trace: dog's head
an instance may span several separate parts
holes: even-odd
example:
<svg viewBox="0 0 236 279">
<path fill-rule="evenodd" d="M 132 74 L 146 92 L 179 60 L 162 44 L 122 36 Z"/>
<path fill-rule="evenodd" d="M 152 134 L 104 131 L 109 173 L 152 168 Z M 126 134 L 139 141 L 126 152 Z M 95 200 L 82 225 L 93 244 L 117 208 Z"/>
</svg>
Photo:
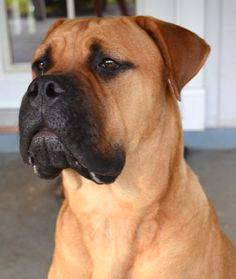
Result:
<svg viewBox="0 0 236 279">
<path fill-rule="evenodd" d="M 210 49 L 204 41 L 194 34 L 178 26 L 146 17 L 122 17 L 114 19 L 57 20 L 51 28 L 42 43 L 34 53 L 32 67 L 33 79 L 22 101 L 19 118 L 20 136 L 20 151 L 25 162 L 32 165 L 36 173 L 43 178 L 53 178 L 59 174 L 63 168 L 71 168 L 87 178 L 99 183 L 112 183 L 121 172 L 124 166 L 126 154 L 136 149 L 140 140 L 157 125 L 164 101 L 169 91 L 179 99 L 181 89 L 197 72 L 203 64 Z"/>
</svg>

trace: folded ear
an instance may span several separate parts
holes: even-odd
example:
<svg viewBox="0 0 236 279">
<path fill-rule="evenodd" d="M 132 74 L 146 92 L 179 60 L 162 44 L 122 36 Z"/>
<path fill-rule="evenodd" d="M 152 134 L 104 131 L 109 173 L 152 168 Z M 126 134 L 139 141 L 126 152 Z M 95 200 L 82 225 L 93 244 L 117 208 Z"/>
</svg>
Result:
<svg viewBox="0 0 236 279">
<path fill-rule="evenodd" d="M 167 69 L 169 86 L 174 93 L 177 99 L 180 100 L 180 92 L 184 85 L 197 74 L 197 73 L 203 65 L 209 53 L 210 48 L 205 41 L 192 32 L 180 26 L 162 21 L 151 17 L 139 16 L 134 17 L 137 24 L 150 35 L 159 48 L 163 57 Z"/>
</svg>

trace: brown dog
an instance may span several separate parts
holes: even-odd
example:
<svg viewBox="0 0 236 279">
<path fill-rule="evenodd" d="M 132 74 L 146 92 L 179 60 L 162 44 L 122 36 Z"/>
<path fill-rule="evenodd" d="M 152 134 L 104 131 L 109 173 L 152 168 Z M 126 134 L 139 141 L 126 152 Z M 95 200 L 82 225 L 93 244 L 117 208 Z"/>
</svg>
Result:
<svg viewBox="0 0 236 279">
<path fill-rule="evenodd" d="M 50 29 L 46 37 L 35 53 L 33 65 L 33 79 L 23 100 L 20 113 L 21 153 L 25 162 L 31 164 L 38 175 L 44 178 L 53 178 L 62 171 L 66 197 L 57 220 L 55 251 L 48 279 L 224 279 L 236 279 L 236 251 L 220 230 L 214 211 L 202 189 L 197 178 L 183 159 L 183 145 L 181 125 L 177 102 L 182 88 L 198 71 L 204 63 L 209 52 L 209 46 L 195 34 L 178 26 L 147 17 L 122 17 L 114 19 L 59 20 Z"/>
</svg>

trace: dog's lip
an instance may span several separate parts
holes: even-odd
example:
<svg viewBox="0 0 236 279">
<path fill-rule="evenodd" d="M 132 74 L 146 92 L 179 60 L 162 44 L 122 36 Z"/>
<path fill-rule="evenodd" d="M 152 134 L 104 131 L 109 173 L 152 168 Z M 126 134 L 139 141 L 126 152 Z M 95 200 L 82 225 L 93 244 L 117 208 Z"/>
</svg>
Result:
<svg viewBox="0 0 236 279">
<path fill-rule="evenodd" d="M 57 136 L 54 132 L 50 131 L 47 127 L 44 127 L 35 132 L 32 138 L 36 136 Z"/>
<path fill-rule="evenodd" d="M 92 180 L 96 182 L 98 184 L 102 184 L 106 183 L 108 184 L 113 182 L 119 174 L 120 173 L 101 173 L 95 172 L 92 170 L 88 169 L 88 167 L 83 164 L 81 158 L 76 158 L 67 146 L 55 132 L 46 127 L 41 127 L 32 133 L 32 135 L 30 138 L 28 146 L 28 150 L 32 142 L 33 138 L 38 137 L 56 137 L 61 141 L 69 155 L 71 159 L 70 163 L 72 168 L 77 171 L 80 172 L 81 169 L 82 171 L 88 173 L 88 174 Z M 32 165 L 34 168 L 34 160 L 31 155 L 28 151 L 28 156 L 27 164 Z"/>
<path fill-rule="evenodd" d="M 103 183 L 109 184 L 115 181 L 116 177 L 120 174 L 106 175 L 101 175 L 93 172 L 89 172 L 91 179 L 97 183 L 98 184 L 105 184 Z"/>
<path fill-rule="evenodd" d="M 53 137 L 57 137 L 64 146 L 66 150 L 74 160 L 75 163 L 74 164 L 78 166 L 83 166 L 81 167 L 87 168 L 81 164 L 78 160 L 78 159 L 75 158 L 72 153 L 69 149 L 61 139 L 58 135 L 58 134 L 48 128 L 44 126 L 45 127 L 42 127 L 33 132 L 29 138 L 28 145 L 27 144 L 28 156 L 28 163 L 31 164 L 31 160 L 29 150 L 31 144 L 33 139 L 36 137 L 46 137 L 44 138 Z"/>
</svg>

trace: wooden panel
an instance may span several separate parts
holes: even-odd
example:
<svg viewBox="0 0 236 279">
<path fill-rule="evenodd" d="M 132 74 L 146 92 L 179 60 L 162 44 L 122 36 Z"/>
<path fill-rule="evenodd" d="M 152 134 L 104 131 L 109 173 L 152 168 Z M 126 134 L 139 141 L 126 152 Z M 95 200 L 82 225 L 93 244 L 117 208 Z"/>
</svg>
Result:
<svg viewBox="0 0 236 279">
<path fill-rule="evenodd" d="M 19 132 L 18 127 L 0 127 L 0 134 L 6 134 L 13 133 L 14 134 Z"/>
</svg>

